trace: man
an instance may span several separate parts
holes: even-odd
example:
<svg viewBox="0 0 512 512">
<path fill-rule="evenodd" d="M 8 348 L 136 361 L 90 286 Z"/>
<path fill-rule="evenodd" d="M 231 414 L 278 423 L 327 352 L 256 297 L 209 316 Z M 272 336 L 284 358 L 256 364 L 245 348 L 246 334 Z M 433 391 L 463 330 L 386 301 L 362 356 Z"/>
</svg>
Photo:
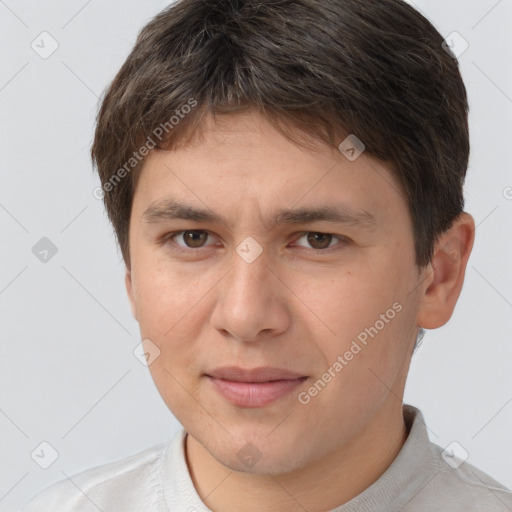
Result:
<svg viewBox="0 0 512 512">
<path fill-rule="evenodd" d="M 271 512 L 290 511 L 512 511 L 512 492 L 476 468 L 450 457 L 430 441 L 419 409 L 401 402 L 411 357 L 423 329 L 433 329 L 448 323 L 461 291 L 475 233 L 474 219 L 464 211 L 463 187 L 469 152 L 466 93 L 455 58 L 443 48 L 443 38 L 425 18 L 401 0 L 305 0 L 291 1 L 183 0 L 169 6 L 143 28 L 131 53 L 108 89 L 99 111 L 92 155 L 101 179 L 104 202 L 126 262 L 126 286 L 153 379 L 165 403 L 184 427 L 175 439 L 118 462 L 92 469 L 50 487 L 26 507 L 26 511 L 47 510 Z"/>
</svg>

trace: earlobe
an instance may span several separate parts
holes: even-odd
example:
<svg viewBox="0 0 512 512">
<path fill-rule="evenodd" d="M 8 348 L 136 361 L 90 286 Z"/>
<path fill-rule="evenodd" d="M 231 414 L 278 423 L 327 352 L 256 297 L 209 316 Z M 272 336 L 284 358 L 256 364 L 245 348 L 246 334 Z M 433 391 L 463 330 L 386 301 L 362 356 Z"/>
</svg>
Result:
<svg viewBox="0 0 512 512">
<path fill-rule="evenodd" d="M 127 267 L 125 277 L 125 284 L 129 301 L 130 301 L 131 308 L 133 317 L 138 321 L 138 319 L 136 307 L 136 303 L 133 290 L 133 284 L 132 279 L 131 272 Z"/>
<path fill-rule="evenodd" d="M 463 285 L 466 267 L 474 243 L 475 227 L 474 220 L 472 216 L 464 212 L 454 221 L 452 225 L 438 240 L 429 272 L 430 277 L 420 298 L 420 306 L 418 314 L 418 326 L 428 329 L 432 329 L 440 327 L 448 322 L 452 315 Z"/>
</svg>

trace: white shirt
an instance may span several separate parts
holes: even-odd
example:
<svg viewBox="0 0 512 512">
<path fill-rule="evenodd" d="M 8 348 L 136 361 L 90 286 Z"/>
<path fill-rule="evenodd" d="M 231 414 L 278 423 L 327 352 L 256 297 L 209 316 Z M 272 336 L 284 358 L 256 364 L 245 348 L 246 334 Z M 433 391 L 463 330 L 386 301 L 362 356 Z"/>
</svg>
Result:
<svg viewBox="0 0 512 512">
<path fill-rule="evenodd" d="M 430 442 L 422 414 L 416 407 L 404 404 L 404 419 L 409 432 L 406 442 L 393 462 L 378 480 L 356 497 L 330 512 L 512 512 L 512 492 L 472 465 L 447 456 L 443 459 L 441 447 Z M 72 477 L 54 484 L 36 496 L 21 512 L 131 512 L 211 512 L 200 499 L 189 474 L 185 457 L 184 444 L 186 433 L 183 429 L 170 442 L 156 445 L 125 459 L 86 470 Z"/>
</svg>

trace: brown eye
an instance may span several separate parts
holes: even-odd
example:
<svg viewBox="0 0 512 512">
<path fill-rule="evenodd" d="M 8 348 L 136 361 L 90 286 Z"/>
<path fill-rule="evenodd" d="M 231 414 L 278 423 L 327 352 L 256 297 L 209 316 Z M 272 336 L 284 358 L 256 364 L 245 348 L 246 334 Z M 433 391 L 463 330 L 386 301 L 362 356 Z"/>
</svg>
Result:
<svg viewBox="0 0 512 512">
<path fill-rule="evenodd" d="M 341 249 L 350 244 L 350 239 L 340 235 L 335 235 L 330 233 L 312 232 L 303 232 L 299 239 L 297 239 L 294 245 L 322 253 L 326 253 L 339 249 Z"/>
<path fill-rule="evenodd" d="M 208 233 L 201 231 L 183 231 L 181 235 L 183 240 L 187 247 L 193 248 L 197 248 L 202 247 L 208 236 Z"/>
<path fill-rule="evenodd" d="M 307 234 L 307 240 L 313 249 L 325 249 L 329 247 L 333 238 L 333 235 L 324 233 L 316 233 L 312 232 Z"/>
</svg>

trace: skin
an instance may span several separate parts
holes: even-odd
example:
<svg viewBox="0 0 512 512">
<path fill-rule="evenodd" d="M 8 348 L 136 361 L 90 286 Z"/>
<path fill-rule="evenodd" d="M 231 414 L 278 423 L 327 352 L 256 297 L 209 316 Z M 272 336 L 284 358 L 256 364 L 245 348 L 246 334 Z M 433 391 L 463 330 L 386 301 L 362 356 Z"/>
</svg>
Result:
<svg viewBox="0 0 512 512">
<path fill-rule="evenodd" d="M 152 152 L 145 161 L 134 196 L 129 235 L 131 266 L 126 273 L 126 285 L 134 316 L 140 324 L 142 339 L 150 339 L 161 352 L 148 368 L 165 403 L 187 431 L 186 458 L 195 488 L 208 507 L 217 512 L 294 511 L 324 512 L 349 501 L 378 479 L 398 454 L 408 434 L 402 415 L 403 392 L 418 326 L 434 330 L 449 321 L 463 285 L 466 266 L 474 241 L 474 219 L 464 212 L 439 239 L 431 265 L 420 270 L 416 266 L 410 215 L 398 185 L 385 165 L 365 153 L 351 162 L 340 151 L 315 141 L 310 149 L 288 140 L 257 112 L 206 120 L 203 132 L 188 145 L 171 151 Z M 210 386 L 204 374 L 224 364 L 248 368 L 274 366 L 298 372 L 309 378 L 292 392 L 264 408 L 235 407 Z M 343 202 L 376 216 L 373 228 L 321 221 L 306 224 L 280 225 L 271 229 L 261 221 L 278 208 L 316 207 Z M 298 401 L 298 394 L 308 390 L 349 348 L 360 332 L 371 326 L 397 302 L 403 307 L 306 405 Z M 170 198 L 223 215 L 230 225 L 181 219 L 150 222 L 142 216 L 150 205 Z M 249 236 L 256 240 L 263 252 L 249 264 L 235 250 Z M 260 459 L 250 467 L 236 456 L 248 442 L 255 446 Z M 182 231 L 199 230 L 201 241 L 188 245 Z M 307 233 L 324 233 L 328 237 L 310 241 Z"/>
</svg>

